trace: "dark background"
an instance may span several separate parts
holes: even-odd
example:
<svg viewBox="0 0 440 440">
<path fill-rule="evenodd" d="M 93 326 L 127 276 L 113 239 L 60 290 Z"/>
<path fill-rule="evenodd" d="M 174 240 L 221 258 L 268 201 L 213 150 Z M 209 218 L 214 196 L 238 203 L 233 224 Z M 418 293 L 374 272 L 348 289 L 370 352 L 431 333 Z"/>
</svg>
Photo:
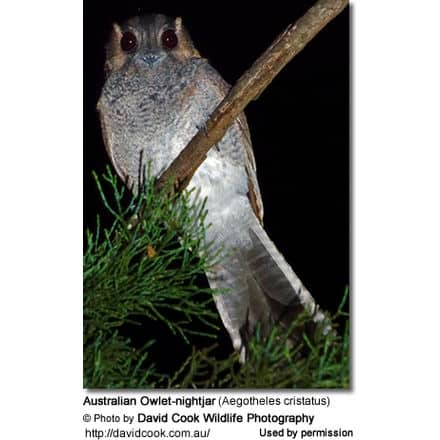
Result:
<svg viewBox="0 0 440 440">
<path fill-rule="evenodd" d="M 265 229 L 322 308 L 332 311 L 336 309 L 349 282 L 349 10 L 345 11 L 318 34 L 318 35 L 278 76 L 257 101 L 250 104 L 246 110 L 257 163 L 257 169 L 265 210 Z M 102 206 L 91 175 L 92 169 L 100 173 L 108 162 L 101 136 L 96 104 L 103 82 L 104 47 L 112 24 L 141 13 L 158 12 L 173 16 L 181 16 L 197 48 L 231 85 L 241 75 L 287 25 L 304 14 L 314 1 L 227 2 L 135 1 L 124 0 L 116 2 L 88 2 L 84 6 L 84 226 L 93 229 L 97 213 L 102 214 Z"/>
</svg>

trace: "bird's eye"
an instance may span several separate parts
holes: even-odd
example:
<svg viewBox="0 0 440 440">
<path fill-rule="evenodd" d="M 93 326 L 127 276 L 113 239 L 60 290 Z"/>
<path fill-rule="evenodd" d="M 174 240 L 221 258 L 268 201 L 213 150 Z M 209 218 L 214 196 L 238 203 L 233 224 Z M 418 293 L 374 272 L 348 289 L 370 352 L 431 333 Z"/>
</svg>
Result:
<svg viewBox="0 0 440 440">
<path fill-rule="evenodd" d="M 175 48 L 176 47 L 178 43 L 178 39 L 176 34 L 174 30 L 170 29 L 168 29 L 162 33 L 161 39 L 163 47 L 166 49 L 170 50 Z"/>
<path fill-rule="evenodd" d="M 131 52 L 135 50 L 137 46 L 137 39 L 135 35 L 131 32 L 129 31 L 125 31 L 127 32 L 124 32 L 121 38 L 120 43 L 121 47 L 124 52 Z"/>
</svg>

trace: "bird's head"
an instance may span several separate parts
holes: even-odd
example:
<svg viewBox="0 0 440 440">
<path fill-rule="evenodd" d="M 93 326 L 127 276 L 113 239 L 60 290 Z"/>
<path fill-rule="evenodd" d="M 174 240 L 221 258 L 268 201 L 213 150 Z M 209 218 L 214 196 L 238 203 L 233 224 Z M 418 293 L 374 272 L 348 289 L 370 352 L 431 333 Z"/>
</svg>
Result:
<svg viewBox="0 0 440 440">
<path fill-rule="evenodd" d="M 138 69 L 153 69 L 157 67 L 165 60 L 170 58 L 183 62 L 192 58 L 200 58 L 200 54 L 194 46 L 190 37 L 183 25 L 181 17 L 173 18 L 158 14 L 135 16 L 120 24 L 114 23 L 109 41 L 106 48 L 106 70 L 108 74 L 126 67 L 132 66 Z"/>
</svg>

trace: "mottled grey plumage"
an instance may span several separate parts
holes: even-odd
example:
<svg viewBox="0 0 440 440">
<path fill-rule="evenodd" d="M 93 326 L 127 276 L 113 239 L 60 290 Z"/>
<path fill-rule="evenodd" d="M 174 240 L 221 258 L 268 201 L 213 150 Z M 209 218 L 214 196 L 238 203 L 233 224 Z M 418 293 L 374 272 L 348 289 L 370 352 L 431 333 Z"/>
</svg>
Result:
<svg viewBox="0 0 440 440">
<path fill-rule="evenodd" d="M 208 117 L 227 93 L 229 86 L 196 50 L 180 19 L 171 19 L 160 14 L 132 18 L 120 26 L 115 25 L 107 49 L 106 69 L 108 74 L 98 105 L 106 148 L 113 164 L 121 177 L 135 191 L 143 177 L 140 173 L 146 163 L 151 161 L 151 171 L 156 177 L 161 174 L 204 124 Z M 215 295 L 216 306 L 236 348 L 244 360 L 246 343 L 259 323 L 266 334 L 275 321 L 287 326 L 294 317 L 306 308 L 317 322 L 324 318 L 310 294 L 273 244 L 262 227 L 263 208 L 256 175 L 255 163 L 245 116 L 242 114 L 215 147 L 210 150 L 205 161 L 193 176 L 190 186 L 199 190 L 202 197 L 207 197 L 207 222 L 213 225 L 207 229 L 207 240 L 229 251 L 229 257 L 207 274 L 211 288 L 229 288 L 228 293 Z M 133 50 L 122 50 L 121 39 L 128 31 L 136 37 L 137 45 Z M 177 37 L 177 45 L 171 49 L 162 42 L 164 32 L 172 29 Z"/>
</svg>

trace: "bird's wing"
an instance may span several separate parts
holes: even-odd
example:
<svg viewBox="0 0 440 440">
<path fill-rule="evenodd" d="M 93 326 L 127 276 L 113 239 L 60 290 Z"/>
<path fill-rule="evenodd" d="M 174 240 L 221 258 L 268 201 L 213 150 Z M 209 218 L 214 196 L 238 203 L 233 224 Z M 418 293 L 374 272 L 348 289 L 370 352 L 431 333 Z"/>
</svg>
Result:
<svg viewBox="0 0 440 440">
<path fill-rule="evenodd" d="M 261 225 L 263 221 L 263 204 L 256 174 L 256 164 L 249 130 L 245 114 L 242 111 L 239 115 L 233 125 L 237 128 L 241 136 L 241 140 L 238 144 L 244 146 L 244 159 L 245 167 L 248 177 L 248 197 L 253 210 Z M 199 88 L 207 90 L 211 93 L 215 93 L 219 104 L 225 98 L 231 87 L 209 63 L 205 62 L 199 67 L 196 79 Z M 225 159 L 230 159 L 231 154 L 227 150 Z"/>
<path fill-rule="evenodd" d="M 237 121 L 243 135 L 243 145 L 245 146 L 246 156 L 246 170 L 248 177 L 248 185 L 249 189 L 248 196 L 252 207 L 256 216 L 261 224 L 263 224 L 263 218 L 264 212 L 262 200 L 256 174 L 256 165 L 247 121 L 244 113 L 241 113 L 237 119 Z"/>
</svg>

